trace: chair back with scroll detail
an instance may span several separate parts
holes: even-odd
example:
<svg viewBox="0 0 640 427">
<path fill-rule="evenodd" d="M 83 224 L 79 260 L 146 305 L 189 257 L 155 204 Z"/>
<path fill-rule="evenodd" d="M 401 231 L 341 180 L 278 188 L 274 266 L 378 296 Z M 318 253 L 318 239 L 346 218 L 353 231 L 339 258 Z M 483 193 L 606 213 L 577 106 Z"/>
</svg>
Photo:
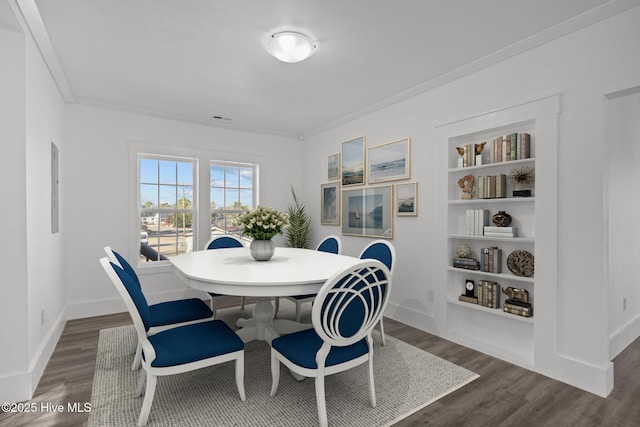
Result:
<svg viewBox="0 0 640 427">
<path fill-rule="evenodd" d="M 336 274 L 326 281 L 318 293 L 312 309 L 312 320 L 313 328 L 276 338 L 272 342 L 272 384 L 271 397 L 276 394 L 279 382 L 281 361 L 287 368 L 300 375 L 315 378 L 315 385 L 319 420 L 321 426 L 327 426 L 327 416 L 324 381 L 325 376 L 345 371 L 368 361 L 370 405 L 376 407 L 375 390 L 373 372 L 373 343 L 371 331 L 379 320 L 388 301 L 391 282 L 391 276 L 387 267 L 379 261 L 367 259 Z"/>
</svg>

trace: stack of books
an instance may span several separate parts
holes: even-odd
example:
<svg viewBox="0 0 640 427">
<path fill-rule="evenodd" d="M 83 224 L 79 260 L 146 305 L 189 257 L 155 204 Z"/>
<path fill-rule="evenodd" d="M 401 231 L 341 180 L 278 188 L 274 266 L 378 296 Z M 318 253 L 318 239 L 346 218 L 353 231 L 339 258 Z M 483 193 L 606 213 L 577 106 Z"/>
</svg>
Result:
<svg viewBox="0 0 640 427">
<path fill-rule="evenodd" d="M 508 227 L 488 226 L 484 226 L 484 231 L 483 229 L 484 236 L 491 237 L 517 237 L 517 227 Z"/>
<path fill-rule="evenodd" d="M 480 268 L 480 262 L 477 260 L 473 258 L 459 258 L 455 257 L 457 258 L 453 258 L 453 267 L 466 269 L 473 270 L 479 270 Z"/>
<path fill-rule="evenodd" d="M 495 246 L 493 247 L 485 248 L 481 248 L 480 270 L 486 272 L 498 274 L 502 272 L 501 268 L 502 264 L 502 250 Z"/>
<path fill-rule="evenodd" d="M 496 137 L 498 138 L 492 140 L 489 148 L 490 154 L 489 159 L 491 163 L 495 163 L 530 158 L 530 134 L 526 133 L 514 133 Z"/>
<path fill-rule="evenodd" d="M 465 231 L 467 235 L 475 235 L 482 236 L 484 231 L 484 227 L 489 223 L 489 218 L 490 214 L 489 210 L 485 209 L 466 209 L 465 224 Z"/>
<path fill-rule="evenodd" d="M 459 301 L 475 304 L 478 304 L 478 298 L 476 297 L 472 297 L 461 294 L 458 298 Z"/>
<path fill-rule="evenodd" d="M 477 286 L 477 292 L 478 304 L 486 307 L 493 308 L 500 308 L 500 297 L 501 289 L 500 285 L 495 282 L 480 280 Z"/>
<path fill-rule="evenodd" d="M 476 180 L 476 198 L 480 199 L 501 198 L 507 197 L 506 184 L 506 174 L 500 174 L 493 176 L 478 176 Z"/>
<path fill-rule="evenodd" d="M 504 303 L 503 307 L 503 311 L 509 313 L 525 317 L 531 317 L 533 314 L 533 309 L 531 303 L 513 299 L 507 299 Z"/>
</svg>

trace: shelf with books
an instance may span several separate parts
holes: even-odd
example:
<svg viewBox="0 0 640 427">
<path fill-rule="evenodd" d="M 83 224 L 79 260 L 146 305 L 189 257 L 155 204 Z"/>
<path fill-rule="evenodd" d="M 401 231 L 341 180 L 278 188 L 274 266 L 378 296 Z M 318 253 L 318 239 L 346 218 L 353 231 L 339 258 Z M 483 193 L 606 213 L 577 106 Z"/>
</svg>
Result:
<svg viewBox="0 0 640 427">
<path fill-rule="evenodd" d="M 530 324 L 534 324 L 534 317 L 525 317 L 512 314 L 504 312 L 501 308 L 491 308 L 476 304 L 459 301 L 450 297 L 447 301 L 450 304 L 460 306 L 467 309 L 478 310 L 482 312 L 515 320 Z"/>
</svg>

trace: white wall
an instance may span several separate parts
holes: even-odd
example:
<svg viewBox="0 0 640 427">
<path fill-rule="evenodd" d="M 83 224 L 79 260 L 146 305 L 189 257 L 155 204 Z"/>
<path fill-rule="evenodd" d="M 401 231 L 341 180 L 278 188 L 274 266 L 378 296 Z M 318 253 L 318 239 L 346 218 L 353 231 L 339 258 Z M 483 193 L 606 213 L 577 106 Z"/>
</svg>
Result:
<svg viewBox="0 0 640 427">
<path fill-rule="evenodd" d="M 166 147 L 180 147 L 185 150 L 210 151 L 212 159 L 259 162 L 260 203 L 284 210 L 290 202 L 290 185 L 299 186 L 303 176 L 301 163 L 302 145 L 295 139 L 222 129 L 78 105 L 70 105 L 66 107 L 64 122 L 65 162 L 61 179 L 65 186 L 62 201 L 65 211 L 62 222 L 65 233 L 63 253 L 64 270 L 63 277 L 66 286 L 69 319 L 125 310 L 116 292 L 97 262 L 104 255 L 103 247 L 109 245 L 131 260 L 139 256 L 130 249 L 131 210 L 136 208 L 129 177 L 131 145 L 148 144 Z M 145 292 L 153 303 L 159 298 L 166 298 L 178 288 L 182 293 L 184 289 L 171 271 L 158 274 L 142 274 L 141 279 Z"/>
<path fill-rule="evenodd" d="M 27 302 L 27 219 L 26 180 L 25 117 L 25 60 L 24 35 L 18 32 L 0 29 L 0 49 L 2 56 L 0 63 L 0 113 L 2 120 L 2 153 L 3 165 L 0 169 L 0 199 L 10 204 L 10 209 L 3 209 L 2 217 L 4 245 L 0 245 L 0 258 L 3 272 L 1 282 L 2 298 L 0 298 L 0 340 L 3 344 L 3 349 L 0 353 L 0 400 L 5 401 L 15 397 L 25 398 L 29 396 L 28 377 L 27 373 L 29 361 L 28 353 Z"/>
<path fill-rule="evenodd" d="M 0 250 L 3 263 L 1 324 L 4 325 L 1 335 L 4 345 L 0 357 L 0 401 L 18 401 L 30 398 L 35 389 L 64 326 L 64 287 L 62 283 L 61 233 L 52 235 L 50 231 L 50 143 L 55 140 L 60 146 L 62 101 L 38 50 L 30 37 L 25 37 L 16 24 L 16 31 L 0 30 L 0 41 L 3 57 L 0 74 L 1 93 L 0 112 L 3 118 L 2 135 L 3 143 L 2 192 L 1 199 L 11 204 L 2 218 L 5 243 Z M 41 310 L 46 314 L 41 323 Z"/>
<path fill-rule="evenodd" d="M 433 316 L 437 304 L 445 304 L 444 300 L 427 303 L 427 291 L 436 289 L 443 267 L 432 262 L 434 252 L 446 248 L 446 242 L 436 240 L 439 224 L 435 223 L 434 188 L 445 184 L 446 176 L 434 176 L 435 163 L 445 160 L 433 158 L 434 128 L 439 125 L 556 94 L 562 95 L 559 143 L 559 232 L 558 243 L 559 259 L 556 367 L 556 378 L 604 396 L 610 391 L 612 376 L 609 366 L 609 329 L 604 254 L 603 181 L 607 146 L 603 140 L 604 94 L 640 85 L 640 26 L 640 8 L 636 7 L 626 12 L 406 101 L 309 138 L 305 144 L 305 194 L 318 194 L 320 184 L 326 181 L 326 156 L 340 151 L 342 141 L 365 134 L 369 147 L 406 136 L 412 138 L 412 180 L 419 181 L 419 216 L 415 218 L 396 218 L 394 243 L 398 256 L 394 287 L 387 314 L 433 333 L 443 333 L 443 325 L 435 324 Z M 370 239 L 344 236 L 346 254 L 356 254 Z M 316 242 L 323 235 L 339 233 L 339 227 L 320 226 L 317 214 L 314 218 Z M 319 213 L 319 197 L 311 197 L 310 210 Z"/>
<path fill-rule="evenodd" d="M 51 234 L 51 143 L 54 142 L 58 147 L 63 158 L 66 154 L 64 142 L 61 137 L 62 111 L 64 104 L 43 60 L 31 37 L 26 37 L 26 138 L 27 232 L 28 298 L 29 357 L 32 374 L 32 386 L 34 390 L 59 337 L 64 326 L 65 289 L 62 279 L 62 241 L 64 230 Z M 61 207 L 60 214 L 64 214 L 64 207 Z M 64 159 L 59 166 L 64 167 Z"/>
<path fill-rule="evenodd" d="M 640 288 L 633 274 L 640 255 L 640 244 L 636 236 L 640 236 L 640 225 L 636 219 L 640 208 L 640 194 L 638 190 L 640 179 L 640 96 L 640 87 L 632 93 L 615 94 L 606 101 L 606 143 L 608 158 L 608 177 L 605 189 L 609 202 L 605 205 L 608 225 L 609 293 L 609 332 L 611 336 L 611 357 L 613 358 L 640 334 Z"/>
</svg>

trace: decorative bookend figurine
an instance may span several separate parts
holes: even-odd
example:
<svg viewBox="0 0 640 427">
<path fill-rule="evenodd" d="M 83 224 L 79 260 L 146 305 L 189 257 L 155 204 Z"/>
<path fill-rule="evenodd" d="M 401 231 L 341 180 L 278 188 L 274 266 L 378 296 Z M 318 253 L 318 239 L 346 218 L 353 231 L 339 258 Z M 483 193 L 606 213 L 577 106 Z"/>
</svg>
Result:
<svg viewBox="0 0 640 427">
<path fill-rule="evenodd" d="M 524 167 L 512 170 L 509 175 L 509 179 L 515 187 L 513 194 L 514 197 L 531 197 L 531 190 L 523 188 L 530 187 L 534 184 L 535 180 L 535 169 L 531 167 Z"/>
<path fill-rule="evenodd" d="M 475 177 L 472 175 L 467 175 L 458 180 L 458 184 L 462 191 L 461 199 L 467 200 L 472 199 L 472 194 L 473 188 L 475 181 Z"/>
<path fill-rule="evenodd" d="M 529 302 L 529 295 L 528 290 L 521 288 L 506 287 L 501 291 L 510 298 L 510 299 L 526 303 Z"/>
<path fill-rule="evenodd" d="M 458 160 L 457 166 L 460 168 L 464 167 L 482 165 L 482 153 L 483 149 L 486 144 L 486 141 L 480 144 L 468 144 L 463 147 L 455 147 L 457 152 L 461 156 Z"/>
</svg>

